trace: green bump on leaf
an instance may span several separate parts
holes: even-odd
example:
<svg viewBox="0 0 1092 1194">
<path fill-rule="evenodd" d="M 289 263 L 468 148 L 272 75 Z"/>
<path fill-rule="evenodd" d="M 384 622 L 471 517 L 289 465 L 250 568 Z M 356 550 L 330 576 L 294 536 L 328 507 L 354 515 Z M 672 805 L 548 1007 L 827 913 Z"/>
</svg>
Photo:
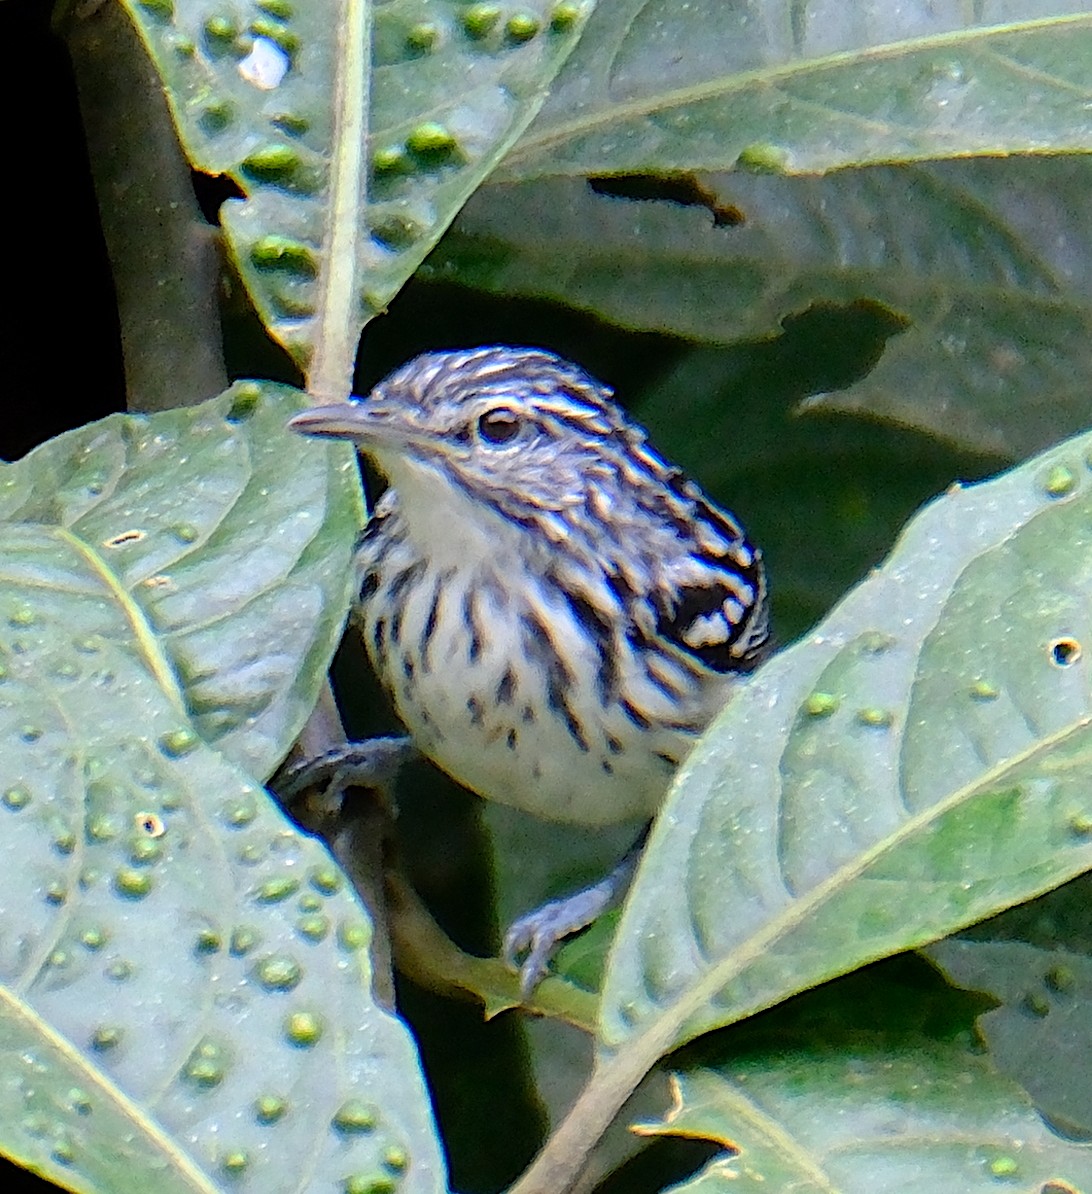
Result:
<svg viewBox="0 0 1092 1194">
<path fill-rule="evenodd" d="M 872 707 L 868 707 L 857 710 L 856 719 L 861 725 L 876 728 L 885 729 L 890 728 L 894 721 L 894 714 L 889 710 Z"/>
<path fill-rule="evenodd" d="M 330 928 L 329 918 L 320 914 L 310 914 L 299 918 L 296 923 L 298 932 L 301 936 L 310 941 L 321 941 L 328 935 Z"/>
<path fill-rule="evenodd" d="M 129 861 L 136 866 L 149 866 L 160 860 L 162 853 L 162 846 L 158 840 L 140 836 L 132 839 L 129 844 Z"/>
<path fill-rule="evenodd" d="M 113 886 L 116 893 L 126 899 L 135 901 L 144 899 L 153 889 L 153 880 L 147 872 L 130 868 L 123 868 L 114 873 Z"/>
<path fill-rule="evenodd" d="M 293 7 L 289 0 L 256 0 L 256 7 L 281 21 L 289 21 L 293 15 Z"/>
<path fill-rule="evenodd" d="M 168 732 L 160 737 L 159 746 L 163 753 L 170 758 L 179 758 L 189 753 L 197 746 L 200 741 L 196 733 L 187 728 L 183 728 Z"/>
<path fill-rule="evenodd" d="M 173 19 L 174 13 L 173 0 L 138 0 L 140 7 L 161 21 L 169 21 Z"/>
<path fill-rule="evenodd" d="M 1060 994 L 1071 994 L 1077 985 L 1077 977 L 1072 968 L 1063 964 L 1059 964 L 1050 968 L 1043 979 L 1050 990 Z"/>
<path fill-rule="evenodd" d="M 468 37 L 476 40 L 485 39 L 497 25 L 500 20 L 502 13 L 499 6 L 487 3 L 476 3 L 470 5 L 463 14 L 462 21 L 464 29 Z"/>
<path fill-rule="evenodd" d="M 121 1042 L 123 1034 L 121 1027 L 109 1025 L 103 1025 L 96 1028 L 92 1033 L 90 1041 L 90 1048 L 97 1052 L 108 1052 L 116 1048 Z"/>
<path fill-rule="evenodd" d="M 262 386 L 255 382 L 243 381 L 238 383 L 228 392 L 232 399 L 230 407 L 225 417 L 228 423 L 244 423 L 253 417 L 257 411 L 262 398 Z"/>
<path fill-rule="evenodd" d="M 210 929 L 204 929 L 198 933 L 194 948 L 196 953 L 200 955 L 211 955 L 219 952 L 223 946 L 223 940 L 220 934 Z"/>
<path fill-rule="evenodd" d="M 240 829 L 252 824 L 257 815 L 257 805 L 254 799 L 250 796 L 231 802 L 225 809 L 222 815 L 225 825 L 233 829 Z"/>
<path fill-rule="evenodd" d="M 1020 1167 L 1018 1161 L 1013 1156 L 1000 1156 L 991 1160 L 989 1164 L 990 1173 L 996 1178 L 1013 1178 L 1019 1173 Z"/>
<path fill-rule="evenodd" d="M 530 13 L 516 13 L 511 16 L 505 25 L 505 33 L 509 40 L 520 44 L 530 41 L 537 35 L 541 28 L 541 24 L 538 18 Z"/>
<path fill-rule="evenodd" d="M 71 1140 L 66 1137 L 59 1137 L 54 1140 L 51 1149 L 51 1158 L 61 1164 L 67 1166 L 74 1164 L 76 1159 L 76 1152 Z"/>
<path fill-rule="evenodd" d="M 342 1186 L 343 1194 L 395 1194 L 397 1187 L 395 1182 L 389 1177 L 381 1177 L 359 1174 L 354 1174 L 345 1179 Z"/>
<path fill-rule="evenodd" d="M 311 1048 L 318 1044 L 323 1034 L 324 1027 L 322 1018 L 313 1012 L 305 1011 L 297 1011 L 289 1016 L 284 1023 L 284 1032 L 286 1040 L 295 1047 L 302 1048 Z"/>
<path fill-rule="evenodd" d="M 1000 689 L 994 684 L 985 680 L 979 679 L 974 682 L 970 689 L 970 695 L 975 701 L 988 702 L 996 700 L 1000 695 Z"/>
<path fill-rule="evenodd" d="M 1049 1000 L 1039 992 L 1027 992 L 1022 1001 L 1022 1005 L 1026 1013 L 1035 1018 L 1040 1019 L 1048 1015 L 1051 1010 Z"/>
<path fill-rule="evenodd" d="M 317 272 L 317 268 L 313 253 L 309 247 L 301 242 L 281 235 L 269 234 L 256 241 L 251 251 L 251 257 L 257 267 L 263 269 L 285 269 L 308 278 L 314 277 Z"/>
<path fill-rule="evenodd" d="M 262 960 L 257 966 L 255 973 L 260 984 L 268 991 L 290 991 L 298 985 L 302 977 L 302 969 L 293 958 L 282 955 L 276 955 Z"/>
<path fill-rule="evenodd" d="M 420 22 L 410 27 L 406 36 L 406 42 L 409 49 L 417 53 L 424 54 L 430 53 L 437 48 L 441 40 L 441 31 L 438 25 L 433 22 Z"/>
<path fill-rule="evenodd" d="M 256 149 L 243 160 L 242 167 L 245 172 L 261 180 L 270 182 L 285 181 L 296 171 L 300 164 L 299 153 L 291 145 L 270 143 Z"/>
<path fill-rule="evenodd" d="M 214 135 L 222 132 L 231 124 L 234 114 L 232 105 L 226 100 L 213 99 L 207 102 L 201 110 L 197 119 L 203 130 L 209 134 Z"/>
<path fill-rule="evenodd" d="M 218 1043 L 209 1038 L 205 1038 L 194 1048 L 183 1069 L 183 1076 L 192 1084 L 202 1089 L 211 1089 L 219 1085 L 225 1078 L 227 1071 L 227 1059 L 225 1051 Z"/>
<path fill-rule="evenodd" d="M 332 1125 L 337 1131 L 348 1134 L 357 1133 L 368 1133 L 374 1131 L 379 1119 L 377 1107 L 356 1099 L 347 1101 L 341 1105 L 333 1117 Z"/>
<path fill-rule="evenodd" d="M 28 627 L 33 625 L 38 620 L 33 608 L 27 604 L 22 604 L 9 616 L 9 623 L 13 628 Z"/>
<path fill-rule="evenodd" d="M 231 17 L 219 15 L 208 17 L 204 24 L 204 34 L 207 41 L 216 43 L 222 47 L 233 42 L 238 33 L 238 27 Z"/>
<path fill-rule="evenodd" d="M 337 937 L 339 946 L 347 952 L 355 952 L 367 948 L 371 940 L 371 933 L 367 926 L 360 922 L 344 923 L 339 926 Z"/>
<path fill-rule="evenodd" d="M 267 1094 L 259 1097 L 255 1102 L 254 1107 L 255 1117 L 262 1125 L 269 1125 L 275 1123 L 284 1117 L 288 1110 L 288 1101 L 279 1096 Z"/>
<path fill-rule="evenodd" d="M 300 888 L 300 881 L 292 876 L 280 876 L 268 880 L 261 884 L 255 893 L 255 900 L 262 904 L 273 904 L 280 903 L 294 894 Z"/>
<path fill-rule="evenodd" d="M 295 137 L 301 137 L 309 130 L 311 123 L 307 117 L 295 112 L 283 112 L 270 117 L 272 124 L 286 133 Z"/>
<path fill-rule="evenodd" d="M 90 951 L 97 951 L 103 947 L 109 939 L 109 935 L 102 928 L 92 927 L 83 931 L 80 935 L 80 940 L 84 947 Z"/>
<path fill-rule="evenodd" d="M 804 704 L 804 711 L 807 716 L 814 718 L 823 718 L 832 715 L 838 708 L 840 704 L 839 698 L 833 694 L 825 692 L 814 692 L 808 696 Z"/>
<path fill-rule="evenodd" d="M 223 1171 L 230 1177 L 237 1177 L 242 1175 L 248 1168 L 250 1164 L 250 1158 L 245 1150 L 236 1149 L 229 1151 L 222 1156 L 220 1164 Z"/>
<path fill-rule="evenodd" d="M 407 172 L 411 167 L 411 163 L 403 145 L 392 145 L 377 149 L 372 158 L 372 167 L 377 175 L 393 175 Z"/>
<path fill-rule="evenodd" d="M 738 156 L 736 165 L 740 169 L 755 173 L 783 174 L 789 165 L 790 156 L 784 148 L 766 143 L 754 143 L 744 148 Z"/>
<path fill-rule="evenodd" d="M 330 896 L 341 890 L 343 883 L 341 873 L 333 866 L 314 867 L 309 875 L 309 881 L 312 887 L 323 895 Z"/>
<path fill-rule="evenodd" d="M 574 28 L 581 19 L 582 9 L 578 3 L 564 2 L 556 5 L 551 12 L 550 21 L 550 27 L 553 32 L 560 33 L 568 32 Z"/>
<path fill-rule="evenodd" d="M 25 786 L 20 784 L 11 787 L 5 790 L 0 800 L 5 807 L 13 811 L 18 811 L 27 807 L 31 802 L 31 794 Z"/>
<path fill-rule="evenodd" d="M 1043 488 L 1051 497 L 1058 498 L 1066 496 L 1076 489 L 1078 482 L 1077 476 L 1071 468 L 1064 464 L 1056 464 L 1048 470 L 1043 479 Z"/>
<path fill-rule="evenodd" d="M 248 926 L 239 926 L 233 930 L 230 939 L 229 950 L 232 955 L 238 957 L 244 956 L 259 944 L 260 936 L 254 929 Z"/>
<path fill-rule="evenodd" d="M 406 1170 L 409 1163 L 409 1157 L 405 1150 L 396 1146 L 389 1146 L 384 1150 L 383 1165 L 394 1173 L 400 1173 Z"/>
<path fill-rule="evenodd" d="M 133 976 L 134 970 L 132 963 L 124 959 L 115 959 L 105 968 L 104 973 L 107 978 L 114 982 L 125 982 Z"/>
<path fill-rule="evenodd" d="M 426 163 L 435 163 L 450 158 L 457 147 L 458 141 L 446 126 L 438 122 L 426 121 L 416 126 L 407 136 L 406 145 L 410 152 Z"/>
</svg>

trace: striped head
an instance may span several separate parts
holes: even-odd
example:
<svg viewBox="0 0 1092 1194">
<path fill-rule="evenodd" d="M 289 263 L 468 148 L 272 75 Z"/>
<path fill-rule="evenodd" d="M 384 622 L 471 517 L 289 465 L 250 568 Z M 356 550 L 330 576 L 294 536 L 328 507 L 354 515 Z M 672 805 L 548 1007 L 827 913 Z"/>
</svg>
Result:
<svg viewBox="0 0 1092 1194">
<path fill-rule="evenodd" d="M 767 638 L 765 584 L 760 556 L 735 520 L 706 499 L 697 486 L 648 446 L 645 435 L 612 401 L 611 391 L 578 367 L 546 351 L 502 346 L 423 354 L 378 384 L 367 400 L 310 409 L 291 421 L 303 434 L 351 439 L 388 476 L 406 520 L 421 539 L 451 537 L 453 518 L 480 520 L 485 528 L 482 543 L 511 532 L 525 537 L 528 556 L 598 606 L 597 591 L 638 610 L 641 605 L 653 612 L 636 620 L 634 633 L 664 636 L 714 671 L 745 670 L 755 663 Z"/>
</svg>

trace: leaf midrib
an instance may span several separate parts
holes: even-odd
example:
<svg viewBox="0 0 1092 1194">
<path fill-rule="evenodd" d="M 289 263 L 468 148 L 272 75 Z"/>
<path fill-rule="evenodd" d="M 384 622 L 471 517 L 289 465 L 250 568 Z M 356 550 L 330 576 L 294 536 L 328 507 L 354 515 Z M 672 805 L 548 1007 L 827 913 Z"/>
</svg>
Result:
<svg viewBox="0 0 1092 1194">
<path fill-rule="evenodd" d="M 104 585 L 121 610 L 132 630 L 134 639 L 156 683 L 181 714 L 186 715 L 186 703 L 175 671 L 142 609 L 120 582 L 117 576 L 108 566 L 105 561 L 87 542 L 63 527 L 54 527 L 50 531 L 80 555 Z"/>
</svg>

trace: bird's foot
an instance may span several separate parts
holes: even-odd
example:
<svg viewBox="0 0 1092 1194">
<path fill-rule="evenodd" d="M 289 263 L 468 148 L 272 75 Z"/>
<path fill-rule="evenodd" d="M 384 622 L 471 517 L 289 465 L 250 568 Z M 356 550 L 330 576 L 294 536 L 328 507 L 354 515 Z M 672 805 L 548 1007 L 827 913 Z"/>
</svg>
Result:
<svg viewBox="0 0 1092 1194">
<path fill-rule="evenodd" d="M 506 932 L 503 944 L 503 957 L 508 965 L 519 972 L 521 998 L 525 1003 L 547 972 L 550 959 L 563 939 L 588 927 L 604 913 L 619 903 L 627 890 L 641 855 L 647 831 L 645 831 L 616 867 L 601 881 L 564 897 L 547 903 L 517 919 Z"/>
<path fill-rule="evenodd" d="M 346 789 L 353 786 L 384 789 L 390 786 L 402 765 L 415 753 L 409 737 L 391 736 L 352 742 L 285 767 L 277 776 L 273 785 L 275 793 L 283 803 L 290 804 L 308 790 L 322 791 L 324 801 L 338 802 Z"/>
</svg>

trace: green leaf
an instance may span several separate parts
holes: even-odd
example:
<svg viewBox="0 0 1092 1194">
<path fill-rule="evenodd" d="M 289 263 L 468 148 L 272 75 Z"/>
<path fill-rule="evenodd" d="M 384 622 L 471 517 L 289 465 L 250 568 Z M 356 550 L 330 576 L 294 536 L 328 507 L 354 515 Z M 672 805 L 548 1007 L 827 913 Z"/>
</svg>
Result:
<svg viewBox="0 0 1092 1194">
<path fill-rule="evenodd" d="M 0 825 L 5 847 L 0 879 L 0 1150 L 65 1186 L 82 1191 L 350 1190 L 442 1191 L 442 1165 L 412 1044 L 401 1025 L 372 1002 L 366 948 L 371 933 L 362 909 L 321 843 L 297 831 L 261 789 L 199 737 L 181 709 L 154 639 L 133 631 L 142 614 L 89 544 L 63 523 L 5 527 L 0 588 Z M 84 525 L 77 512 L 101 455 L 90 454 L 79 478 L 56 470 L 57 504 Z M 122 460 L 121 426 L 139 444 L 147 423 L 111 420 L 97 431 Z M 230 458 L 233 442 L 208 421 L 203 434 Z"/>
<path fill-rule="evenodd" d="M 885 0 L 786 4 L 781 0 L 726 4 L 723 0 L 617 0 L 599 7 L 538 118 L 503 164 L 504 178 L 675 169 L 726 169 L 738 164 L 765 170 L 807 172 L 854 164 L 1024 150 L 1089 149 L 1092 143 L 1083 105 L 1092 53 L 1092 17 L 1089 4 L 1063 0 L 1019 0 L 1007 4 L 939 5 L 920 0 L 894 5 Z"/>
<path fill-rule="evenodd" d="M 754 1032 L 718 1038 L 717 1060 L 674 1075 L 675 1105 L 662 1122 L 638 1125 L 641 1134 L 683 1136 L 721 1142 L 729 1150 L 688 1181 L 670 1188 L 678 1194 L 707 1194 L 729 1188 L 742 1194 L 792 1190 L 796 1194 L 871 1194 L 879 1190 L 926 1194 L 949 1189 L 964 1194 L 989 1194 L 1008 1187 L 1052 1193 L 1086 1188 L 1092 1177 L 1092 1156 L 1087 1147 L 1059 1137 L 1045 1126 L 1017 1085 L 999 1074 L 975 1040 L 966 1012 L 953 1030 L 938 1033 L 938 1018 L 952 1016 L 942 997 L 926 990 L 897 990 L 873 970 L 865 980 L 834 984 L 768 1016 Z M 917 1010 L 892 1004 L 892 995 L 915 1003 Z"/>
<path fill-rule="evenodd" d="M 950 491 L 911 522 L 887 563 L 847 597 L 815 632 L 771 661 L 736 695 L 683 768 L 659 817 L 620 925 L 603 990 L 601 1034 L 609 1049 L 656 1052 L 733 1021 L 871 959 L 927 942 L 1060 883 L 1092 865 L 1092 806 L 1085 777 L 1092 748 L 1092 704 L 1082 643 L 1092 643 L 1092 478 L 1088 464 L 1092 435 L 1073 440 L 990 483 Z"/>
<path fill-rule="evenodd" d="M 310 365 L 312 390 L 333 398 L 347 395 L 360 328 L 386 305 L 427 253 L 462 203 L 526 126 L 578 35 L 591 0 L 565 7 L 575 19 L 558 22 L 546 0 L 534 0 L 517 10 L 445 0 L 375 4 L 368 0 L 345 0 L 333 5 L 268 0 L 226 5 L 219 0 L 125 0 L 164 80 L 185 149 L 197 169 L 234 178 L 247 198 L 224 204 L 222 219 L 228 243 L 263 321 L 277 339 Z"/>
<path fill-rule="evenodd" d="M 1092 875 L 1086 874 L 1033 902 L 1014 908 L 957 937 L 937 942 L 925 951 L 952 983 L 985 993 L 999 1005 L 981 1016 L 978 1028 L 997 1066 L 1027 1089 L 1040 1111 L 1074 1138 L 1088 1140 L 1092 1135 L 1092 936 L 1088 920 Z"/>
<path fill-rule="evenodd" d="M 846 171 L 820 179 L 721 175 L 707 181 L 719 199 L 737 208 L 746 221 L 737 227 L 715 227 L 707 211 L 664 202 L 639 202 L 602 196 L 572 179 L 481 189 L 422 271 L 427 277 L 458 280 L 490 292 L 554 299 L 639 330 L 664 330 L 721 345 L 776 335 L 787 317 L 821 304 L 879 303 L 893 332 L 875 370 L 848 388 L 816 403 L 911 425 L 975 449 L 1020 458 L 1092 423 L 1092 400 L 1083 379 L 1092 369 L 1092 248 L 1088 234 L 1092 165 L 1086 157 L 1024 158 Z"/>
<path fill-rule="evenodd" d="M 0 467 L 0 618 L 34 626 L 44 611 L 54 610 L 49 632 L 70 655 L 77 641 L 94 641 L 104 604 L 116 613 L 116 630 L 180 713 L 187 710 L 202 737 L 255 777 L 266 778 L 283 758 L 312 708 L 340 634 L 352 591 L 351 547 L 364 515 L 353 452 L 315 446 L 286 430 L 286 419 L 303 404 L 299 390 L 244 381 L 204 405 L 145 417 L 116 415 L 53 439 L 15 464 Z M 27 589 L 16 601 L 15 585 Z"/>
</svg>

